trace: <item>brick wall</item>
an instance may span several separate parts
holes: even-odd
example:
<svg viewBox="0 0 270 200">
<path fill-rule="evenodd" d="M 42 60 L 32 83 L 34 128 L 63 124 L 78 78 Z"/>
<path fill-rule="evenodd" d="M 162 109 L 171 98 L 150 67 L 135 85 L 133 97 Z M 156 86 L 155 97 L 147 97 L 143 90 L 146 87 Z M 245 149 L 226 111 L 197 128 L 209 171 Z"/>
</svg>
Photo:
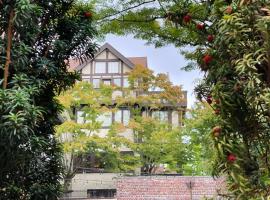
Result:
<svg viewBox="0 0 270 200">
<path fill-rule="evenodd" d="M 216 180 L 211 177 L 197 177 L 175 176 L 150 176 L 145 177 L 141 176 L 139 177 L 123 177 L 118 179 L 117 184 L 117 200 L 192 200 L 197 200 L 201 199 L 205 197 L 211 197 L 215 199 L 221 199 L 221 197 L 218 197 L 218 193 L 224 193 L 225 189 L 225 180 L 221 178 Z M 193 187 L 190 190 L 190 184 Z"/>
</svg>

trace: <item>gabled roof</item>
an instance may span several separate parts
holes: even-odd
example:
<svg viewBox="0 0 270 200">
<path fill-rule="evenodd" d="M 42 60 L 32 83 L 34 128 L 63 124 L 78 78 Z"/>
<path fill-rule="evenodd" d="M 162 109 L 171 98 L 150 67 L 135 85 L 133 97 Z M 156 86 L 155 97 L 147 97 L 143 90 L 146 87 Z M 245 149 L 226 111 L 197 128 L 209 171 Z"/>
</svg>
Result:
<svg viewBox="0 0 270 200">
<path fill-rule="evenodd" d="M 148 68 L 147 57 L 126 57 L 135 65 L 140 65 L 144 67 Z"/>
<path fill-rule="evenodd" d="M 100 47 L 99 51 L 95 54 L 94 58 L 83 63 L 77 67 L 76 68 L 75 70 L 79 71 L 80 70 L 86 66 L 89 62 L 93 60 L 100 54 L 105 50 L 107 49 L 113 54 L 121 60 L 129 67 L 132 69 L 134 68 L 134 63 L 132 63 L 129 59 L 124 56 L 118 51 L 108 43 L 105 43 L 104 45 Z"/>
</svg>

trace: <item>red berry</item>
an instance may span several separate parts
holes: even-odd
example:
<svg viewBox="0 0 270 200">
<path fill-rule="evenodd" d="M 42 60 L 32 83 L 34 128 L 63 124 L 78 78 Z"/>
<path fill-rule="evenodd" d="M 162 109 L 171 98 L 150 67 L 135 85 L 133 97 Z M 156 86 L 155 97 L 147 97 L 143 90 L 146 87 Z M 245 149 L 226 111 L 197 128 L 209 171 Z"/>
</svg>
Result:
<svg viewBox="0 0 270 200">
<path fill-rule="evenodd" d="M 225 11 L 226 14 L 230 14 L 234 11 L 233 10 L 232 6 L 228 6 Z"/>
<path fill-rule="evenodd" d="M 218 99 L 216 99 L 215 102 L 216 104 L 220 104 L 220 100 Z"/>
<path fill-rule="evenodd" d="M 203 62 L 207 65 L 213 60 L 212 56 L 207 54 L 203 57 Z"/>
<path fill-rule="evenodd" d="M 207 38 L 208 42 L 212 42 L 214 40 L 214 36 L 212 35 L 208 35 Z"/>
<path fill-rule="evenodd" d="M 220 114 L 220 110 L 219 109 L 215 109 L 215 111 L 214 111 L 216 115 L 219 115 Z"/>
<path fill-rule="evenodd" d="M 196 28 L 199 30 L 203 30 L 204 28 L 204 24 L 202 23 L 200 23 L 196 25 Z"/>
<path fill-rule="evenodd" d="M 90 12 L 84 12 L 84 17 L 89 18 L 93 17 L 92 16 L 92 13 Z"/>
<path fill-rule="evenodd" d="M 189 23 L 191 21 L 192 17 L 188 14 L 183 17 L 183 21 L 186 23 Z"/>
<path fill-rule="evenodd" d="M 236 157 L 234 154 L 230 154 L 227 156 L 227 160 L 230 162 L 235 162 L 237 158 Z"/>
<path fill-rule="evenodd" d="M 207 100 L 206 100 L 208 104 L 212 104 L 212 96 L 210 94 L 207 98 Z"/>
<path fill-rule="evenodd" d="M 215 137 L 218 137 L 220 134 L 222 130 L 220 126 L 217 126 L 213 128 L 212 131 Z"/>
</svg>

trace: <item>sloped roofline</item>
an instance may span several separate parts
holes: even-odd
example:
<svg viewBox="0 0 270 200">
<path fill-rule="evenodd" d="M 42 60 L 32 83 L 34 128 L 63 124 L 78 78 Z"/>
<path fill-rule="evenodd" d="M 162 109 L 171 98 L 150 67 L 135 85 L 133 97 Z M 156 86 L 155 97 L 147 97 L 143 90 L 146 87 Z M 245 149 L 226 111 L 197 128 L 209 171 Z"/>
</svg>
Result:
<svg viewBox="0 0 270 200">
<path fill-rule="evenodd" d="M 107 49 L 113 54 L 125 63 L 128 67 L 132 69 L 134 68 L 134 64 L 127 58 L 124 56 L 112 46 L 108 43 L 105 43 L 104 45 L 100 47 L 99 51 L 96 53 L 92 59 L 88 60 L 77 67 L 74 69 L 78 71 L 85 67 L 87 64 L 93 60 L 105 50 Z"/>
</svg>

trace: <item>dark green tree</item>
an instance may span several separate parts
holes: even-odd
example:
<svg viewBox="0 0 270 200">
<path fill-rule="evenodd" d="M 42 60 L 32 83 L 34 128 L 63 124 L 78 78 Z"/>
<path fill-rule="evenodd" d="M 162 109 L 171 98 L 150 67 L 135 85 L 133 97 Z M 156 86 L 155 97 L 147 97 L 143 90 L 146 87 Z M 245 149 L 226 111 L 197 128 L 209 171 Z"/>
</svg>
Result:
<svg viewBox="0 0 270 200">
<path fill-rule="evenodd" d="M 92 6 L 72 0 L 49 1 L 19 0 L 5 0 L 0 2 L 0 82 L 1 86 L 0 93 L 0 133 L 1 137 L 0 144 L 0 199 L 14 200 L 19 199 L 25 200 L 30 199 L 58 199 L 60 194 L 62 173 L 61 149 L 54 137 L 54 125 L 61 123 L 57 116 L 62 108 L 54 96 L 72 85 L 79 76 L 68 71 L 69 59 L 73 58 L 82 59 L 90 58 L 95 50 L 96 46 L 92 39 L 96 33 L 92 24 Z"/>
</svg>

